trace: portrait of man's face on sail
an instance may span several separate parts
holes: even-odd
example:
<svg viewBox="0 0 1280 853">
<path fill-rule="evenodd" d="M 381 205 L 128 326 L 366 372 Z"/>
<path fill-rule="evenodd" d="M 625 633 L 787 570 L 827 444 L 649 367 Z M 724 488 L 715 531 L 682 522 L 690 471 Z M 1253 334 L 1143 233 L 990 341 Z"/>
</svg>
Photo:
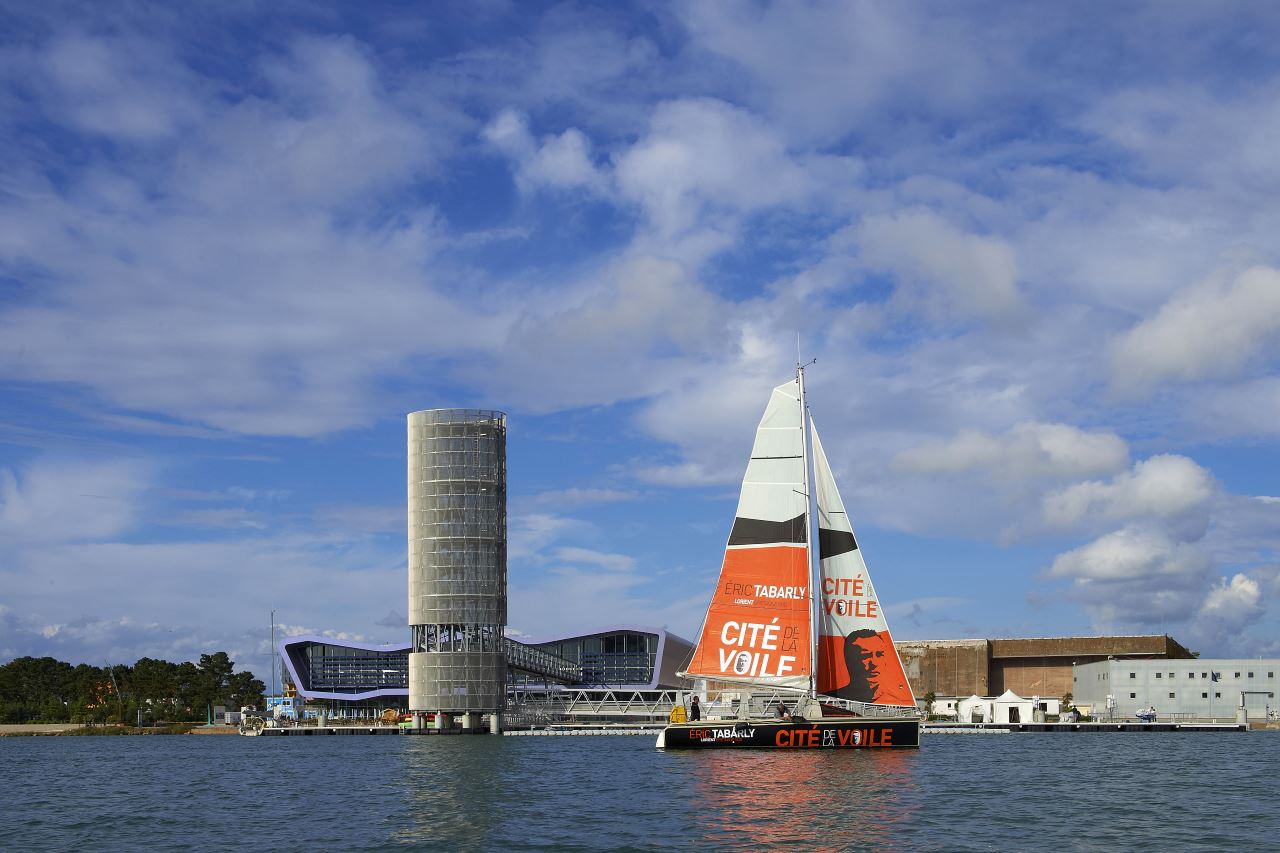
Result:
<svg viewBox="0 0 1280 853">
<path fill-rule="evenodd" d="M 820 646 L 818 688 L 820 693 L 850 700 L 880 704 L 914 704 L 914 698 L 911 694 L 888 631 L 875 632 L 866 628 L 852 632 L 845 637 L 824 635 Z"/>
</svg>

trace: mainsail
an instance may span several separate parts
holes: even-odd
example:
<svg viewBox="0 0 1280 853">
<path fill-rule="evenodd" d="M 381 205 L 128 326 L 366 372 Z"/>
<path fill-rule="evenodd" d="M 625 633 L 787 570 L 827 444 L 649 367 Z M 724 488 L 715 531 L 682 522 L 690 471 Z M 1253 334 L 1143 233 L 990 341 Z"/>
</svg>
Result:
<svg viewBox="0 0 1280 853">
<path fill-rule="evenodd" d="M 807 530 L 808 498 L 805 489 L 804 420 L 798 379 L 774 388 L 758 429 L 718 582 L 698 643 L 685 674 L 720 681 L 750 683 L 773 687 L 808 689 L 812 667 L 812 642 L 809 628 L 811 581 Z"/>
<path fill-rule="evenodd" d="M 818 594 L 819 606 L 818 622 L 819 628 L 817 687 L 819 693 L 861 702 L 897 706 L 915 706 L 915 699 L 896 649 L 815 427 L 811 427 L 818 514 L 818 544 L 820 563 Z"/>
</svg>

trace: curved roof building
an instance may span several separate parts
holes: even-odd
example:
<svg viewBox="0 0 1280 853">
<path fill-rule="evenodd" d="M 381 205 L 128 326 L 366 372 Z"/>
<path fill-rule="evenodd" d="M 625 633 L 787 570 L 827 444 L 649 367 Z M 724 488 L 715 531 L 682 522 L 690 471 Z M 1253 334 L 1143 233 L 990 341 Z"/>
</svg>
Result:
<svg viewBox="0 0 1280 853">
<path fill-rule="evenodd" d="M 692 652 L 691 642 L 662 628 L 625 625 L 573 636 L 520 642 L 504 637 L 504 652 L 507 665 L 507 684 L 511 688 L 553 684 L 576 688 L 643 690 L 682 689 L 685 685 L 675 674 Z M 303 698 L 335 706 L 369 706 L 406 708 L 409 700 L 409 665 L 411 644 L 371 644 L 312 635 L 301 635 L 281 639 L 278 644 L 285 676 Z"/>
</svg>

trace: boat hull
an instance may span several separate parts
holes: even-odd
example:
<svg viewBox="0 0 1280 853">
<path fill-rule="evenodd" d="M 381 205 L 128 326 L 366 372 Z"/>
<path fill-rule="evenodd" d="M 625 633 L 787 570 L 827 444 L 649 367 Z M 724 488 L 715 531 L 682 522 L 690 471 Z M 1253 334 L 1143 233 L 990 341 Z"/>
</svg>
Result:
<svg viewBox="0 0 1280 853">
<path fill-rule="evenodd" d="M 920 744 L 920 721 L 913 718 L 825 718 L 813 721 L 761 720 L 719 720 L 669 724 L 658 737 L 657 747 L 665 749 L 715 749 L 738 748 L 797 749 L 853 749 L 918 748 Z"/>
</svg>

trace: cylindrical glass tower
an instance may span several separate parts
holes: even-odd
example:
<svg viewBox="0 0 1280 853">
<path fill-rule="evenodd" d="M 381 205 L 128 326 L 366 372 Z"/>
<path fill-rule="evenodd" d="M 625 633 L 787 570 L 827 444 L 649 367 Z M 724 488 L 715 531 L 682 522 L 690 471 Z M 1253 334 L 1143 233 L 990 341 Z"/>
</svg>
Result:
<svg viewBox="0 0 1280 853">
<path fill-rule="evenodd" d="M 408 414 L 408 610 L 412 644 L 409 660 L 409 710 L 452 713 L 501 711 L 505 703 L 506 660 L 501 643 L 507 615 L 506 582 L 506 426 L 504 413 L 484 410 L 440 409 Z"/>
</svg>

